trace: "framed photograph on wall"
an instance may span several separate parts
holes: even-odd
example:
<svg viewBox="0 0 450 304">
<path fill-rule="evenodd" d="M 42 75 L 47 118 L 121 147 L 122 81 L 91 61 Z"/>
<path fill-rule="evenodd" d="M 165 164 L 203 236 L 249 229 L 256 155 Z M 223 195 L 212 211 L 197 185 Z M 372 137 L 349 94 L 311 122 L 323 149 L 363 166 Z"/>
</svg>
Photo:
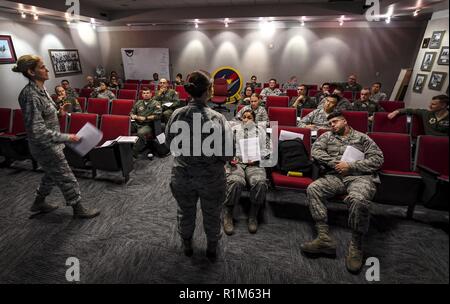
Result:
<svg viewBox="0 0 450 304">
<path fill-rule="evenodd" d="M 422 47 L 423 48 L 428 48 L 429 42 L 430 42 L 430 38 L 426 38 L 423 40 Z"/>
<path fill-rule="evenodd" d="M 0 64 L 11 64 L 16 63 L 17 59 L 12 40 L 11 36 L 7 35 L 0 35 Z"/>
<path fill-rule="evenodd" d="M 440 91 L 446 78 L 447 74 L 448 73 L 442 72 L 432 72 L 428 86 L 429 89 L 434 90 Z"/>
<path fill-rule="evenodd" d="M 50 49 L 49 52 L 55 77 L 61 77 L 69 75 L 79 74 L 83 73 L 82 72 L 81 64 L 79 55 L 78 50 L 64 50 Z"/>
<path fill-rule="evenodd" d="M 432 49 L 439 49 L 445 33 L 445 31 L 434 31 L 431 38 L 429 45 L 429 48 Z"/>
<path fill-rule="evenodd" d="M 423 89 L 427 79 L 427 74 L 417 74 L 414 83 L 413 88 L 413 92 L 420 93 L 422 93 Z"/>
<path fill-rule="evenodd" d="M 431 71 L 437 53 L 435 52 L 426 52 L 424 55 L 423 60 L 421 66 L 421 71 Z"/>
<path fill-rule="evenodd" d="M 441 65 L 449 65 L 449 47 L 442 47 L 438 60 L 438 64 Z"/>
</svg>

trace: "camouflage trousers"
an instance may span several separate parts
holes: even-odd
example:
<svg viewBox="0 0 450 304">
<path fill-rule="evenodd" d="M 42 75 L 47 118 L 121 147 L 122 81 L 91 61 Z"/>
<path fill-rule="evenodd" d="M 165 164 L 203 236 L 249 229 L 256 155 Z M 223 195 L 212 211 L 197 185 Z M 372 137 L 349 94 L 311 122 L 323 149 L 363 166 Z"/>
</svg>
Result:
<svg viewBox="0 0 450 304">
<path fill-rule="evenodd" d="M 65 199 L 67 205 L 71 206 L 76 204 L 81 200 L 81 196 L 79 184 L 67 162 L 63 150 L 64 145 L 59 144 L 57 147 L 36 151 L 37 149 L 30 148 L 33 156 L 39 164 L 44 172 L 42 179 L 36 194 L 38 196 L 45 197 L 49 195 L 55 185 L 60 189 Z"/>
<path fill-rule="evenodd" d="M 227 190 L 224 205 L 228 207 L 231 207 L 239 203 L 242 191 L 246 186 L 247 183 L 250 187 L 250 199 L 252 204 L 263 205 L 265 201 L 266 194 L 268 187 L 266 179 L 266 173 L 265 169 L 258 166 L 250 166 L 243 164 L 238 164 L 235 166 L 228 164 L 226 166 L 226 176 Z"/>
<path fill-rule="evenodd" d="M 195 229 L 197 208 L 197 202 L 200 198 L 200 204 L 203 217 L 203 224 L 208 242 L 217 243 L 221 237 L 221 218 L 222 204 L 224 200 L 226 187 L 225 173 L 222 166 L 222 172 L 218 171 L 214 176 L 194 176 L 190 174 L 188 168 L 184 168 L 174 167 L 172 171 L 172 176 L 170 185 L 172 193 L 178 204 L 177 214 L 178 232 L 183 239 L 188 239 L 192 238 Z"/>
<path fill-rule="evenodd" d="M 369 227 L 369 211 L 370 201 L 374 196 L 376 192 L 376 187 L 372 176 L 351 176 L 343 177 L 336 175 L 327 175 L 314 181 L 307 189 L 307 200 L 313 219 L 317 222 L 327 222 L 327 209 L 325 205 L 326 199 L 331 198 L 337 195 L 347 194 L 344 201 L 349 208 L 349 213 L 348 224 L 351 229 L 357 232 L 366 233 Z"/>
<path fill-rule="evenodd" d="M 134 122 L 132 124 L 132 132 L 136 132 L 138 137 L 138 141 L 133 145 L 133 152 L 135 156 L 145 148 L 147 144 L 147 138 L 154 133 L 150 125 L 143 124 L 143 125 L 138 124 Z"/>
</svg>

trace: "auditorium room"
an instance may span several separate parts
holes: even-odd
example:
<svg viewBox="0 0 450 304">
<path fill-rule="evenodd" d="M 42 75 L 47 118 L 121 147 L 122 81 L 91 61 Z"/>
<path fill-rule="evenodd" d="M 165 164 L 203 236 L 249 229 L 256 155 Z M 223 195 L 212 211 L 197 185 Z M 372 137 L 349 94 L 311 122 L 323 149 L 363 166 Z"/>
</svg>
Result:
<svg viewBox="0 0 450 304">
<path fill-rule="evenodd" d="M 251 284 L 257 286 L 272 284 L 449 284 L 449 1 L 436 0 L 169 0 L 90 0 L 58 1 L 42 0 L 0 1 L 0 284 Z"/>
</svg>

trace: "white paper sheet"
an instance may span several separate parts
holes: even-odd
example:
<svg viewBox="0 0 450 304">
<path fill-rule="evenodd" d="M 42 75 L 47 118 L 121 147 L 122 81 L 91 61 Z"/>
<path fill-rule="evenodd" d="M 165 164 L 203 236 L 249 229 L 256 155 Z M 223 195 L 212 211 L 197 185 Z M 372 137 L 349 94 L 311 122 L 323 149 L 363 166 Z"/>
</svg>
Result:
<svg viewBox="0 0 450 304">
<path fill-rule="evenodd" d="M 261 154 L 259 142 L 259 138 L 255 137 L 252 138 L 244 139 L 239 140 L 240 149 L 242 160 L 243 163 L 247 163 L 255 161 L 260 161 L 261 159 Z"/>
<path fill-rule="evenodd" d="M 272 128 L 267 128 L 266 131 L 266 133 L 271 134 L 272 134 Z"/>
<path fill-rule="evenodd" d="M 279 138 L 280 141 L 286 140 L 290 140 L 298 138 L 300 138 L 302 141 L 304 137 L 304 135 L 299 133 L 287 131 L 285 130 L 281 130 Z"/>
<path fill-rule="evenodd" d="M 123 143 L 133 143 L 133 144 L 137 142 L 138 138 L 137 136 L 119 136 L 116 140 L 118 141 L 116 142 Z"/>
<path fill-rule="evenodd" d="M 348 162 L 353 162 L 364 159 L 364 153 L 355 148 L 351 146 L 347 146 L 346 150 L 344 152 L 343 157 L 342 155 L 341 161 Z"/>
<path fill-rule="evenodd" d="M 165 133 L 162 133 L 157 136 L 156 137 L 158 141 L 160 144 L 164 144 L 166 140 Z"/>
<path fill-rule="evenodd" d="M 81 156 L 85 155 L 100 142 L 103 137 L 103 133 L 93 125 L 88 122 L 82 127 L 76 135 L 81 138 L 81 141 L 74 143 L 67 143 L 71 148 Z"/>
<path fill-rule="evenodd" d="M 109 140 L 105 142 L 104 141 L 103 145 L 100 146 L 102 147 L 106 147 L 111 145 L 116 141 L 114 140 Z"/>
<path fill-rule="evenodd" d="M 162 105 L 164 106 L 169 107 L 173 105 L 173 102 L 167 102 Z"/>
<path fill-rule="evenodd" d="M 317 130 L 311 130 L 311 135 L 312 137 L 316 137 L 317 135 Z"/>
</svg>

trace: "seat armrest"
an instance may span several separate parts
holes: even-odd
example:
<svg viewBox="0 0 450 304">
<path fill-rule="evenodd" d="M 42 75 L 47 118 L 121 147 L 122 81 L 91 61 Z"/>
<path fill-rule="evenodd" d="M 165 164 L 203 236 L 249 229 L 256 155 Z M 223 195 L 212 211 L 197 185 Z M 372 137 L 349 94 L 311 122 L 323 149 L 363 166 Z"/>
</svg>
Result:
<svg viewBox="0 0 450 304">
<path fill-rule="evenodd" d="M 421 165 L 417 165 L 417 169 L 418 168 L 420 173 L 422 173 L 422 172 L 430 174 L 436 177 L 436 178 L 441 175 L 441 174 L 433 170 L 426 166 Z"/>
</svg>

